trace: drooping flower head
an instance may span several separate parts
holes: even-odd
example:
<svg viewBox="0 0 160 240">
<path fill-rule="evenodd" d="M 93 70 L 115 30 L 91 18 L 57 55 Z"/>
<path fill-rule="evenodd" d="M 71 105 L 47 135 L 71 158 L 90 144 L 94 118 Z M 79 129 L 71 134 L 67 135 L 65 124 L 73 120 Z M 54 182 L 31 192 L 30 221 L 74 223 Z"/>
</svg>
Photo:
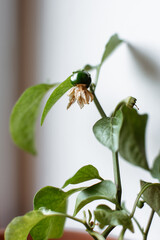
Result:
<svg viewBox="0 0 160 240">
<path fill-rule="evenodd" d="M 69 109 L 69 108 L 76 100 L 79 105 L 81 109 L 82 108 L 83 108 L 85 104 L 88 104 L 93 101 L 94 97 L 92 93 L 88 90 L 86 89 L 90 86 L 91 82 L 91 77 L 89 73 L 85 71 L 76 71 L 71 78 L 71 82 L 73 86 L 69 91 L 68 94 L 69 98 L 69 102 L 67 106 L 67 109 Z"/>
</svg>

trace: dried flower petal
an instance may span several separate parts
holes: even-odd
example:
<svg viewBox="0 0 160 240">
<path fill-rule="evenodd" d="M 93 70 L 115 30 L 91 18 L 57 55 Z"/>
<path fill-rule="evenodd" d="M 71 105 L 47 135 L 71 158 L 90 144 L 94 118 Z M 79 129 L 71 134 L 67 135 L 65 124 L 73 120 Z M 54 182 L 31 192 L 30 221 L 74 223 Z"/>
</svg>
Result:
<svg viewBox="0 0 160 240">
<path fill-rule="evenodd" d="M 69 90 L 68 94 L 69 98 L 69 102 L 67 106 L 67 110 L 77 99 L 77 103 L 79 104 L 80 108 L 83 108 L 84 106 L 84 104 L 89 104 L 89 102 L 92 102 L 94 98 L 93 94 L 87 90 L 87 88 L 85 84 L 77 84 L 77 85 Z"/>
</svg>

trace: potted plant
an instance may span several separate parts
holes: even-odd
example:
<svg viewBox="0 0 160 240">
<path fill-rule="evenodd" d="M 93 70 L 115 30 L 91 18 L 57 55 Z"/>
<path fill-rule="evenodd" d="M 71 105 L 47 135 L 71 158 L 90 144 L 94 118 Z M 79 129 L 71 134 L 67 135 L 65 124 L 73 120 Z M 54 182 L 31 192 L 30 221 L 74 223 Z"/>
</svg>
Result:
<svg viewBox="0 0 160 240">
<path fill-rule="evenodd" d="M 128 230 L 134 233 L 134 224 L 136 224 L 142 234 L 142 239 L 146 240 L 155 213 L 160 215 L 160 183 L 154 183 L 146 182 L 140 179 L 140 189 L 133 206 L 131 210 L 127 210 L 121 198 L 122 194 L 121 179 L 119 167 L 119 155 L 127 161 L 134 165 L 142 168 L 151 173 L 154 178 L 160 179 L 160 155 L 155 159 L 152 168 L 149 168 L 146 158 L 145 145 L 145 132 L 147 121 L 147 114 L 140 114 L 136 105 L 136 98 L 130 96 L 119 102 L 113 110 L 111 115 L 106 114 L 99 101 L 95 93 L 101 68 L 108 56 L 124 41 L 115 34 L 110 38 L 105 47 L 100 63 L 97 66 L 87 65 L 81 70 L 74 71 L 66 80 L 59 84 L 40 84 L 29 88 L 24 92 L 15 105 L 11 114 L 10 125 L 10 131 L 14 142 L 22 149 L 32 154 L 36 154 L 34 139 L 34 128 L 40 104 L 44 96 L 50 88 L 55 88 L 48 99 L 44 108 L 41 120 L 42 125 L 48 112 L 61 97 L 68 91 L 69 100 L 67 108 L 70 108 L 73 103 L 77 102 L 82 109 L 84 105 L 93 101 L 100 115 L 100 119 L 93 125 L 93 132 L 98 141 L 111 150 L 113 158 L 114 181 L 103 179 L 96 168 L 91 165 L 87 165 L 81 168 L 71 177 L 65 182 L 61 189 L 50 186 L 44 187 L 37 192 L 34 198 L 34 210 L 12 220 L 7 227 L 5 233 L 5 240 L 25 240 L 30 232 L 33 240 L 60 238 L 63 234 L 64 229 L 65 219 L 69 218 L 82 224 L 89 235 L 91 239 L 103 240 L 108 238 L 113 229 L 120 225 L 122 228 L 118 238 L 120 240 L 124 239 L 125 234 Z M 151 209 L 151 213 L 147 225 L 144 229 L 136 218 L 135 213 L 137 208 L 145 209 L 145 205 L 149 205 Z M 84 206 L 97 199 L 103 199 L 104 203 L 97 206 L 94 211 L 84 211 L 82 219 L 78 218 L 77 214 Z M 76 201 L 73 215 L 67 213 L 67 204 L 68 198 L 79 191 Z M 65 186 L 80 184 L 86 182 L 86 186 L 78 188 L 74 187 L 65 192 Z M 89 72 L 96 71 L 96 76 L 94 82 Z M 97 183 L 93 185 L 89 184 L 89 180 L 97 179 Z"/>
</svg>

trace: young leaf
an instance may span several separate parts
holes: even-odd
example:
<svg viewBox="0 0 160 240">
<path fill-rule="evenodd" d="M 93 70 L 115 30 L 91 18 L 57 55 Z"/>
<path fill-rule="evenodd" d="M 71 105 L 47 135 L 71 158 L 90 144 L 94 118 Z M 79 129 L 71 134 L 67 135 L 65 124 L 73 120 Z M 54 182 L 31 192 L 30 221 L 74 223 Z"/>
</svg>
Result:
<svg viewBox="0 0 160 240">
<path fill-rule="evenodd" d="M 42 100 L 46 92 L 58 84 L 40 84 L 35 86 L 34 86 L 27 89 L 21 96 L 13 108 L 10 119 L 10 131 L 13 141 L 22 149 L 32 154 L 36 154 L 35 145 L 35 135 L 34 137 L 35 129 L 35 125 L 37 117 L 39 112 L 39 108 Z"/>
<path fill-rule="evenodd" d="M 153 177 L 158 179 L 160 182 L 160 154 L 159 154 L 154 161 L 153 168 L 152 166 L 151 173 Z"/>
<path fill-rule="evenodd" d="M 93 127 L 93 131 L 95 135 L 95 136 L 103 145 L 108 147 L 111 150 L 115 152 L 118 150 L 119 146 L 119 139 L 120 131 L 122 126 L 123 120 L 123 116 L 121 110 L 118 110 L 115 115 L 114 117 L 105 117 L 96 122 L 94 126 Z"/>
<path fill-rule="evenodd" d="M 76 202 L 74 213 L 75 216 L 80 210 L 82 208 L 87 204 L 95 200 L 101 199 L 105 199 L 108 200 L 113 203 L 116 203 L 116 187 L 114 183 L 108 180 L 105 180 L 101 182 L 85 189 L 79 193 L 77 197 Z"/>
<path fill-rule="evenodd" d="M 155 183 L 153 184 L 152 184 L 144 191 L 143 196 L 144 201 L 160 216 L 160 183 Z M 141 182 L 141 187 L 143 187 L 146 182 L 142 181 Z"/>
<path fill-rule="evenodd" d="M 126 160 L 131 163 L 144 169 L 149 170 L 149 169 L 146 157 L 145 148 L 145 130 L 147 121 L 147 117 L 148 118 L 146 114 L 142 115 L 138 114 L 136 110 L 134 109 L 130 109 L 125 106 L 124 105 L 122 109 L 123 117 L 123 123 L 120 134 L 120 140 L 119 151 L 121 156 Z"/>
<path fill-rule="evenodd" d="M 42 210 L 35 210 L 28 213 L 23 216 L 14 218 L 7 227 L 5 231 L 5 240 L 26 240 L 28 235 L 33 228 L 38 224 L 39 224 L 40 222 L 42 227 L 43 225 L 42 221 L 49 219 L 56 216 L 60 216 L 63 220 L 65 217 L 65 215 L 61 213 L 57 213 L 50 210 L 40 209 Z M 39 239 L 38 236 L 38 231 L 35 239 L 38 240 L 42 239 L 41 232 L 39 234 Z M 44 237 L 43 239 L 45 239 Z M 48 239 L 47 237 L 46 239 Z"/>
<path fill-rule="evenodd" d="M 42 117 L 41 120 L 41 126 L 43 123 L 45 118 L 49 111 L 56 102 L 71 88 L 74 86 L 71 83 L 71 76 L 73 75 L 70 76 L 64 81 L 53 91 L 48 100 L 43 111 Z"/>
<path fill-rule="evenodd" d="M 102 65 L 102 64 L 106 59 L 116 48 L 120 44 L 124 41 L 123 40 L 119 38 L 117 34 L 115 34 L 112 36 L 111 37 L 107 43 L 105 47 L 105 50 L 102 57 L 100 65 Z"/>
<path fill-rule="evenodd" d="M 89 180 L 96 179 L 103 180 L 100 176 L 98 171 L 94 166 L 90 165 L 87 165 L 83 167 L 78 170 L 75 175 L 67 180 L 63 186 L 63 188 L 64 188 L 70 184 L 76 184 L 84 182 Z"/>
<path fill-rule="evenodd" d="M 110 225 L 114 226 L 121 225 L 126 228 L 127 228 L 132 232 L 134 232 L 132 222 L 130 218 L 124 210 L 113 210 L 108 207 L 109 206 L 103 205 L 99 205 L 94 212 L 95 216 L 95 217 L 100 223 L 101 224 L 105 226 L 106 225 Z"/>
</svg>

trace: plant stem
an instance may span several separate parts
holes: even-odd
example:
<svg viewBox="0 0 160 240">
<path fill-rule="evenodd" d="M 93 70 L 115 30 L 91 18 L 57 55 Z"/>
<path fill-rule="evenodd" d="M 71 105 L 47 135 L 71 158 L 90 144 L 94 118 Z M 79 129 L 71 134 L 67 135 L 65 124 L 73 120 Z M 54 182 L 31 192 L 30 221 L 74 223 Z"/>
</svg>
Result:
<svg viewBox="0 0 160 240">
<path fill-rule="evenodd" d="M 118 239 L 119 240 L 123 240 L 124 239 L 124 235 L 126 231 L 126 230 L 127 229 L 123 228 Z"/>
<path fill-rule="evenodd" d="M 143 193 L 144 193 L 147 188 L 153 185 L 156 185 L 151 183 L 146 183 L 142 188 L 140 192 L 138 194 L 136 199 L 134 203 L 133 209 L 130 215 L 130 217 L 131 219 L 134 215 L 137 205 L 138 201 Z"/>
<path fill-rule="evenodd" d="M 92 84 L 90 87 L 90 89 L 94 97 L 94 102 L 102 118 L 103 117 L 107 117 L 105 113 L 98 100 L 95 94 L 95 85 Z"/>
<path fill-rule="evenodd" d="M 64 216 L 76 221 L 83 224 L 86 228 L 88 231 L 88 232 L 92 238 L 96 240 L 99 240 L 94 236 L 89 233 L 89 232 L 93 232 L 92 228 L 88 225 L 86 221 L 80 219 L 67 214 L 64 214 Z"/>
<path fill-rule="evenodd" d="M 107 237 L 111 231 L 116 227 L 114 226 L 108 226 L 104 231 L 102 234 L 104 238 L 108 238 Z"/>
<path fill-rule="evenodd" d="M 122 191 L 121 182 L 120 173 L 118 157 L 118 152 L 112 152 L 113 158 L 113 164 L 114 178 L 117 189 L 117 201 L 116 208 L 117 210 L 121 209 L 121 197 Z M 99 102 L 95 94 L 95 88 L 96 86 L 92 84 L 90 88 L 91 91 L 94 96 L 94 102 L 102 118 L 103 117 L 107 117 L 107 116 L 104 111 Z M 101 234 L 106 238 L 109 234 L 114 228 L 114 226 L 108 226 L 104 232 Z"/>
<path fill-rule="evenodd" d="M 140 224 L 134 216 L 132 217 L 135 222 L 137 225 L 137 226 L 142 234 L 143 236 L 144 234 L 144 232 Z M 131 213 L 126 209 L 124 210 L 126 210 L 129 215 Z"/>
<path fill-rule="evenodd" d="M 121 183 L 120 172 L 119 165 L 118 156 L 118 152 L 112 152 L 113 160 L 113 164 L 114 176 L 114 180 L 116 185 L 117 191 L 117 197 L 116 195 L 118 206 L 116 203 L 116 209 L 119 210 L 121 209 L 121 200 L 122 190 Z"/>
<path fill-rule="evenodd" d="M 149 219 L 146 229 L 144 233 L 144 235 L 143 240 L 146 240 L 148 235 L 149 230 L 152 222 L 155 211 L 152 209 Z"/>
<path fill-rule="evenodd" d="M 119 166 L 118 156 L 118 152 L 112 152 L 113 158 L 113 164 L 114 176 L 115 182 L 117 189 L 117 202 L 118 206 L 116 206 L 116 209 L 120 209 L 121 207 L 120 208 L 121 202 L 121 196 L 122 192 L 121 183 L 120 173 Z M 95 85 L 92 84 L 90 88 L 91 91 L 94 96 L 94 102 L 102 118 L 103 117 L 107 117 L 97 98 L 95 94 Z"/>
</svg>

